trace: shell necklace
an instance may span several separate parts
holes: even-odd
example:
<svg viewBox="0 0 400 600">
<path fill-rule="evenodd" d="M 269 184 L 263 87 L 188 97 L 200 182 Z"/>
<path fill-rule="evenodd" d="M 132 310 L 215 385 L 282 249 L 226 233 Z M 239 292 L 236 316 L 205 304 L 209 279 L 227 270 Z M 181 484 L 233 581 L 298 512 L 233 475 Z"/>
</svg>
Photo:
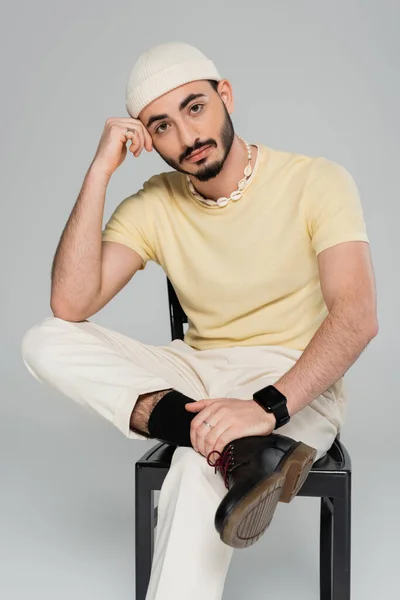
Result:
<svg viewBox="0 0 400 600">
<path fill-rule="evenodd" d="M 230 202 L 236 202 L 243 196 L 243 192 L 247 185 L 253 170 L 251 166 L 252 150 L 250 145 L 240 136 L 236 136 L 245 143 L 247 149 L 248 163 L 244 170 L 244 176 L 238 183 L 238 188 L 231 193 L 229 197 L 221 197 L 216 201 L 209 199 L 207 199 L 202 196 L 196 191 L 190 178 L 187 174 L 186 177 L 189 189 L 193 196 L 202 203 L 214 207 L 224 207 Z"/>
</svg>

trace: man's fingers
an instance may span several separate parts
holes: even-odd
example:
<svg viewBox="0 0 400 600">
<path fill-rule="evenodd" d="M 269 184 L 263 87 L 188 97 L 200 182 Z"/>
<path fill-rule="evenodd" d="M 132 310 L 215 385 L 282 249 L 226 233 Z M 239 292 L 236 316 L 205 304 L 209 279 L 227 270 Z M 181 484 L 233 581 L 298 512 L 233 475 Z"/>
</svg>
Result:
<svg viewBox="0 0 400 600">
<path fill-rule="evenodd" d="M 204 401 L 198 401 L 194 402 L 185 404 L 185 408 L 194 412 L 197 412 L 205 408 L 205 406 L 202 402 Z"/>
<path fill-rule="evenodd" d="M 148 131 L 145 127 L 142 122 L 137 119 L 129 118 L 115 118 L 114 121 L 122 126 L 122 127 L 129 128 L 129 127 L 134 128 L 139 132 L 140 130 L 140 134 L 141 144 L 142 144 L 141 148 L 142 150 L 144 146 L 150 152 L 153 148 L 153 144 L 151 136 Z"/>
</svg>

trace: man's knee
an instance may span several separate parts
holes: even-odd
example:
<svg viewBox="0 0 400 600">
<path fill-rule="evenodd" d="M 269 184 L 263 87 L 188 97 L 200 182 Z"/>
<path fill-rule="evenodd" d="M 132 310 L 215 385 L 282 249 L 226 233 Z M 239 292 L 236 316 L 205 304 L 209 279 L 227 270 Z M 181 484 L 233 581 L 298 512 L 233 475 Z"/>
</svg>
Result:
<svg viewBox="0 0 400 600">
<path fill-rule="evenodd" d="M 53 331 L 52 326 L 52 318 L 43 321 L 29 328 L 24 334 L 21 341 L 21 353 L 23 361 L 30 372 L 35 376 L 36 372 L 40 372 L 54 361 L 55 355 Z"/>
</svg>

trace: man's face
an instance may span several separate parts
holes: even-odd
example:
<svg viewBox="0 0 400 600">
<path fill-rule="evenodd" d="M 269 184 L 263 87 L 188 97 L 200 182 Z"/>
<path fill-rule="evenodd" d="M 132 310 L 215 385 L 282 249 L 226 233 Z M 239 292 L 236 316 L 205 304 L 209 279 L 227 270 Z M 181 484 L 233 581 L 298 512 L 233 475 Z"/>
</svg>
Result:
<svg viewBox="0 0 400 600">
<path fill-rule="evenodd" d="M 205 182 L 217 176 L 222 169 L 231 148 L 234 138 L 234 129 L 228 110 L 222 97 L 226 98 L 229 108 L 232 106 L 229 83 L 225 80 L 219 83 L 220 96 L 206 79 L 187 83 L 165 94 L 148 105 L 141 111 L 139 118 L 152 138 L 154 148 L 164 161 L 175 170 L 193 176 L 199 180 Z M 201 155 L 190 158 L 190 154 L 201 149 L 206 149 Z"/>
</svg>

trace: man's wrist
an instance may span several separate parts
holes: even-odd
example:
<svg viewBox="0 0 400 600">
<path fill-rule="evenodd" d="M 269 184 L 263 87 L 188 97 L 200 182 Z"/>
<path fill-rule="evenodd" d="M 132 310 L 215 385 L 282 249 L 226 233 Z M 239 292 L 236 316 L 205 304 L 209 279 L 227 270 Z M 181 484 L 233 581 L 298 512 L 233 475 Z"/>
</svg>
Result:
<svg viewBox="0 0 400 600">
<path fill-rule="evenodd" d="M 259 407 L 260 411 L 262 411 L 261 416 L 263 413 L 264 417 L 264 421 L 265 420 L 267 424 L 268 434 L 272 432 L 275 428 L 276 424 L 276 418 L 274 414 L 270 412 L 268 412 L 253 398 L 251 401 L 257 406 Z"/>
<path fill-rule="evenodd" d="M 290 421 L 290 415 L 287 406 L 287 398 L 278 388 L 273 385 L 268 385 L 253 393 L 253 400 L 260 405 L 260 406 L 265 412 L 270 414 L 275 422 L 274 429 L 277 429 Z"/>
</svg>

